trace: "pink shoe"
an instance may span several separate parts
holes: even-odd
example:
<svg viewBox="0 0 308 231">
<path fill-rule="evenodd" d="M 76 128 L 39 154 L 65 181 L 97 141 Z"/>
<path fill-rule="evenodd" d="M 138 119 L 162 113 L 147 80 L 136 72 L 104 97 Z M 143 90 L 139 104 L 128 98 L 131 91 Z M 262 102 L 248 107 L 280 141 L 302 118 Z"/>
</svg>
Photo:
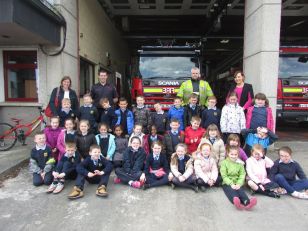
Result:
<svg viewBox="0 0 308 231">
<path fill-rule="evenodd" d="M 121 183 L 121 179 L 117 177 L 115 177 L 114 180 L 114 184 L 120 184 Z"/>
<path fill-rule="evenodd" d="M 246 208 L 244 209 L 248 210 L 252 209 L 257 203 L 257 198 L 255 197 L 251 197 L 250 199 L 250 203 L 244 207 Z"/>
<path fill-rule="evenodd" d="M 140 181 L 133 181 L 131 185 L 133 188 L 139 188 L 137 189 L 141 188 L 142 184 Z"/>
<path fill-rule="evenodd" d="M 233 203 L 237 209 L 241 210 L 245 208 L 245 206 L 241 204 L 241 202 L 239 198 L 238 197 L 234 197 L 233 199 Z"/>
</svg>

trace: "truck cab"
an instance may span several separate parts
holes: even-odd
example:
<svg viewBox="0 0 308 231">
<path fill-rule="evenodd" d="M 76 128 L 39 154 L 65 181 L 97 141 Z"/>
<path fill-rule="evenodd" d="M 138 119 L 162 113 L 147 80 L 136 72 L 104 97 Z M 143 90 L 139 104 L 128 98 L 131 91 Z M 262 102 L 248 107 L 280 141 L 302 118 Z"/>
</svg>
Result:
<svg viewBox="0 0 308 231">
<path fill-rule="evenodd" d="M 135 66 L 131 69 L 135 69 L 132 79 L 131 93 L 133 101 L 135 101 L 138 95 L 143 95 L 145 99 L 145 106 L 154 111 L 153 105 L 157 102 L 160 102 L 164 110 L 167 110 L 173 103 L 173 99 L 176 95 L 182 82 L 190 79 L 192 67 L 200 67 L 200 50 L 188 47 L 144 47 L 138 51 L 139 54 Z"/>
</svg>

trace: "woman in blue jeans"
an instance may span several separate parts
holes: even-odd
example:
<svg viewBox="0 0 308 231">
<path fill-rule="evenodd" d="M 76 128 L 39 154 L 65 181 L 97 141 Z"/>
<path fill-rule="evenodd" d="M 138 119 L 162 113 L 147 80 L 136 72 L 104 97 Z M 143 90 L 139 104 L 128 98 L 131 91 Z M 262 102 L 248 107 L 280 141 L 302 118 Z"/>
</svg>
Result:
<svg viewBox="0 0 308 231">
<path fill-rule="evenodd" d="M 303 170 L 299 164 L 292 159 L 292 150 L 286 146 L 279 149 L 279 159 L 275 161 L 273 166 L 270 172 L 271 180 L 272 180 L 279 184 L 279 186 L 284 188 L 287 192 L 289 194 L 294 197 L 301 199 L 308 199 L 308 180 Z M 296 179 L 296 175 L 298 178 L 300 179 Z"/>
</svg>

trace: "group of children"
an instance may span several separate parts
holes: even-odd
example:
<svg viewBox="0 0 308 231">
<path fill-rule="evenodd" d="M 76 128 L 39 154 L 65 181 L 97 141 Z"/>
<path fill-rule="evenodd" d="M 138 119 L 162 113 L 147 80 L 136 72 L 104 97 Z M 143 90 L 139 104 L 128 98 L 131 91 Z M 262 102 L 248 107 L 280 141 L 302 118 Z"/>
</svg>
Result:
<svg viewBox="0 0 308 231">
<path fill-rule="evenodd" d="M 214 96 L 208 98 L 208 107 L 204 109 L 197 105 L 198 98 L 197 94 L 192 94 L 188 105 L 183 107 L 181 99 L 176 97 L 173 105 L 168 112 L 163 111 L 159 103 L 154 104 L 155 112 L 150 113 L 142 96 L 137 96 L 137 106 L 130 112 L 126 98 L 120 98 L 117 110 L 110 106 L 108 99 L 101 99 L 102 108 L 98 111 L 92 104 L 91 95 L 84 95 L 84 104 L 76 114 L 70 111 L 69 99 L 62 99 L 62 113 L 50 119 L 50 126 L 42 132 L 35 135 L 36 147 L 31 150 L 30 166 L 33 173 L 33 184 L 37 186 L 44 184 L 49 185 L 47 192 L 56 194 L 62 191 L 66 180 L 75 180 L 75 185 L 69 196 L 70 200 L 83 197 L 83 188 L 86 180 L 90 183 L 98 184 L 96 195 L 104 197 L 108 195 L 107 186 L 110 174 L 115 168 L 114 184 L 123 183 L 132 187 L 145 189 L 170 184 L 172 188 L 181 187 L 186 187 L 198 192 L 214 186 L 221 186 L 227 197 L 238 209 L 250 209 L 256 205 L 257 201 L 255 197 L 249 198 L 243 189 L 245 181 L 254 192 L 277 198 L 282 194 L 287 193 L 297 198 L 308 199 L 308 194 L 302 190 L 308 190 L 308 181 L 300 165 L 292 159 L 292 152 L 290 148 L 284 147 L 279 150 L 279 159 L 274 162 L 266 156 L 266 148 L 277 139 L 274 130 L 272 115 L 265 95 L 260 93 L 255 96 L 255 104 L 247 110 L 246 118 L 243 110 L 237 103 L 237 94 L 230 93 L 227 105 L 220 111 L 216 106 L 216 100 Z M 241 148 L 241 137 L 244 137 L 246 144 L 244 149 Z M 78 120 L 78 129 L 75 128 L 76 116 Z M 301 179 L 297 181 L 296 176 Z"/>
</svg>

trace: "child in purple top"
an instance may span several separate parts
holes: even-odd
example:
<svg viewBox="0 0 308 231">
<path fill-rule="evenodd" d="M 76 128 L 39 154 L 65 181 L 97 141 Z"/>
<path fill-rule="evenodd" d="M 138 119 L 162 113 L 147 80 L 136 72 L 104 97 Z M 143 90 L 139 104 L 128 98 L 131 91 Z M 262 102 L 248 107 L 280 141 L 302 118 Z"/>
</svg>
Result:
<svg viewBox="0 0 308 231">
<path fill-rule="evenodd" d="M 235 146 L 239 148 L 240 150 L 239 157 L 244 163 L 248 158 L 245 152 L 240 146 L 240 137 L 236 134 L 230 134 L 228 137 L 227 141 L 226 142 L 226 150 L 231 146 Z"/>
<path fill-rule="evenodd" d="M 46 137 L 46 144 L 51 147 L 52 151 L 52 157 L 56 160 L 58 159 L 59 151 L 57 148 L 57 141 L 59 134 L 60 134 L 62 129 L 59 126 L 60 121 L 58 116 L 52 116 L 50 120 L 50 127 L 46 127 L 44 130 L 44 133 Z"/>
</svg>

